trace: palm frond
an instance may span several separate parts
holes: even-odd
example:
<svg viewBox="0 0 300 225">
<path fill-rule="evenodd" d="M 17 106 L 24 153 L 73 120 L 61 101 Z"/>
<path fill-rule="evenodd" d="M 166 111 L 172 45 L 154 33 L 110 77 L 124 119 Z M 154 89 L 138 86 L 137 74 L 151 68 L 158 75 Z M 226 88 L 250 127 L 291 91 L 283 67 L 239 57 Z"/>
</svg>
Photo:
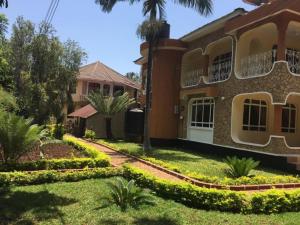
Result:
<svg viewBox="0 0 300 225">
<path fill-rule="evenodd" d="M 129 2 L 131 4 L 138 2 L 140 2 L 140 0 L 95 0 L 95 3 L 99 5 L 100 5 L 102 11 L 107 13 L 111 12 L 114 7 L 115 6 L 117 2 Z"/>
<path fill-rule="evenodd" d="M 32 119 L 25 119 L 14 114 L 2 111 L 0 114 L 0 143 L 1 147 L 4 157 L 5 162 L 18 160 L 22 155 L 29 151 L 34 147 L 40 143 L 40 135 L 42 132 L 42 128 L 36 125 L 31 125 Z"/>
<path fill-rule="evenodd" d="M 0 7 L 4 7 L 3 6 L 7 8 L 8 6 L 8 0 L 0 0 Z"/>
<path fill-rule="evenodd" d="M 227 157 L 224 161 L 228 166 L 227 172 L 231 177 L 236 178 L 242 177 L 245 176 L 249 176 L 251 171 L 257 167 L 260 163 L 259 161 L 256 161 L 251 158 L 243 158 L 239 159 L 239 158 L 235 156 L 233 157 Z"/>
<path fill-rule="evenodd" d="M 121 178 L 116 178 L 113 182 L 109 182 L 108 185 L 110 189 L 110 198 L 104 200 L 108 200 L 111 204 L 115 204 L 120 207 L 122 211 L 124 211 L 129 207 L 137 208 L 141 205 L 150 204 L 154 206 L 155 202 L 152 196 L 144 192 L 144 190 L 139 188 L 135 186 L 135 182 L 136 181 L 132 180 L 128 182 L 125 179 Z"/>
<path fill-rule="evenodd" d="M 212 0 L 172 0 L 176 3 L 185 6 L 183 7 L 192 8 L 194 9 L 202 15 L 207 16 L 211 14 L 213 9 L 213 4 Z"/>
<path fill-rule="evenodd" d="M 126 91 L 123 95 L 117 94 L 113 97 L 114 96 L 104 96 L 102 93 L 98 92 L 92 92 L 87 98 L 87 99 L 90 103 L 97 111 L 99 113 L 106 117 L 111 117 L 118 113 L 125 111 L 129 106 L 135 103 L 135 101 L 132 97 L 131 99 L 129 95 Z"/>
</svg>

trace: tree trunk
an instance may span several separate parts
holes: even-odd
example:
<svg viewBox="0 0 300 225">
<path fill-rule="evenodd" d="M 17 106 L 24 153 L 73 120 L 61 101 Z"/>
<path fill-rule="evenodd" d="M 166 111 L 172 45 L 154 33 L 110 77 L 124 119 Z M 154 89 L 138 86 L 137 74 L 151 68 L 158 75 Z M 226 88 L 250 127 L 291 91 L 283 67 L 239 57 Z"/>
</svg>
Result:
<svg viewBox="0 0 300 225">
<path fill-rule="evenodd" d="M 111 123 L 112 119 L 110 118 L 105 118 L 106 124 L 106 135 L 107 139 L 111 139 L 109 140 L 113 139 L 112 129 L 111 127 Z"/>
<path fill-rule="evenodd" d="M 150 39 L 149 41 L 148 58 L 147 71 L 147 75 L 146 80 L 147 78 L 146 93 L 146 100 L 144 124 L 144 128 L 143 147 L 144 151 L 148 151 L 151 150 L 150 131 L 149 127 L 150 129 L 149 117 L 151 105 L 151 97 L 153 96 L 150 96 L 151 92 L 152 84 L 151 86 L 152 80 L 152 75 L 153 55 L 153 49 L 154 43 L 153 39 Z"/>
</svg>

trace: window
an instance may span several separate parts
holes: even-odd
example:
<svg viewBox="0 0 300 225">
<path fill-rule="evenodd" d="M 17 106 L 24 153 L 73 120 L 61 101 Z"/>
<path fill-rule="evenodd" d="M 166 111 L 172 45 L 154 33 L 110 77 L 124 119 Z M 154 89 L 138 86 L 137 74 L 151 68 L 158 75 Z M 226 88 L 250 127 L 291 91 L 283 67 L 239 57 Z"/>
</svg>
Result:
<svg viewBox="0 0 300 225">
<path fill-rule="evenodd" d="M 246 99 L 244 103 L 243 125 L 243 130 L 254 131 L 266 131 L 267 125 L 266 127 L 267 119 L 267 105 L 265 101 L 261 100 Z"/>
<path fill-rule="evenodd" d="M 101 88 L 100 84 L 98 83 L 88 83 L 88 94 L 90 94 L 92 92 L 99 92 Z"/>
<path fill-rule="evenodd" d="M 288 105 L 283 106 L 282 111 L 282 121 L 281 128 L 282 132 L 289 133 L 295 133 L 296 131 L 296 109 L 295 105 L 291 104 L 286 104 Z"/>
<path fill-rule="evenodd" d="M 201 99 L 195 100 L 192 102 L 191 111 L 191 127 L 208 128 L 213 128 L 214 124 L 214 99 L 210 98 L 205 98 Z"/>
<path fill-rule="evenodd" d="M 107 85 L 107 84 L 103 86 L 103 95 L 105 96 L 109 96 L 110 94 L 110 85 Z"/>
<path fill-rule="evenodd" d="M 113 92 L 114 96 L 117 92 L 120 92 L 121 95 L 124 94 L 124 87 L 122 86 L 114 86 L 113 88 Z"/>
<path fill-rule="evenodd" d="M 219 56 L 218 56 L 214 59 L 212 67 L 210 68 L 211 76 L 210 81 L 213 82 L 225 80 L 228 78 L 231 71 L 232 61 L 232 54 L 230 51 L 229 53 L 223 54 Z"/>
</svg>

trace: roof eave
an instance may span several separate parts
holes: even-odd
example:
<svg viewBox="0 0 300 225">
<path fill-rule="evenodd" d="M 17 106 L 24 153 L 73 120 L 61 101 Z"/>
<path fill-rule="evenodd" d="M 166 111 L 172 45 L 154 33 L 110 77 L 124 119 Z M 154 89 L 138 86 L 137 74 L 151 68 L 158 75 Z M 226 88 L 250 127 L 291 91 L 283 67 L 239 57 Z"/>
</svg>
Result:
<svg viewBox="0 0 300 225">
<path fill-rule="evenodd" d="M 248 12 L 245 9 L 241 8 L 237 8 L 232 12 L 228 14 L 201 27 L 185 35 L 178 40 L 180 40 L 185 42 L 189 42 L 201 37 L 214 31 L 223 27 L 227 21 L 235 17 L 243 15 Z"/>
</svg>

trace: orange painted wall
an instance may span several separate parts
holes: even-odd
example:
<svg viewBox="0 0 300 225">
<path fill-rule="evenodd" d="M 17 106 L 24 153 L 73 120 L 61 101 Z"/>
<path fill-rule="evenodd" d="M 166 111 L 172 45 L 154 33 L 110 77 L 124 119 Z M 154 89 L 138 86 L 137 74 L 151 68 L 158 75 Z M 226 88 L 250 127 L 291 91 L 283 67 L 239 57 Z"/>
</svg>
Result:
<svg viewBox="0 0 300 225">
<path fill-rule="evenodd" d="M 161 49 L 155 51 L 154 56 L 153 66 L 152 85 L 152 107 L 150 115 L 150 134 L 151 138 L 170 139 L 176 139 L 178 136 L 178 127 L 179 113 L 175 114 L 175 106 L 179 106 L 180 78 L 180 70 L 181 60 L 183 52 L 182 50 Z"/>
</svg>

